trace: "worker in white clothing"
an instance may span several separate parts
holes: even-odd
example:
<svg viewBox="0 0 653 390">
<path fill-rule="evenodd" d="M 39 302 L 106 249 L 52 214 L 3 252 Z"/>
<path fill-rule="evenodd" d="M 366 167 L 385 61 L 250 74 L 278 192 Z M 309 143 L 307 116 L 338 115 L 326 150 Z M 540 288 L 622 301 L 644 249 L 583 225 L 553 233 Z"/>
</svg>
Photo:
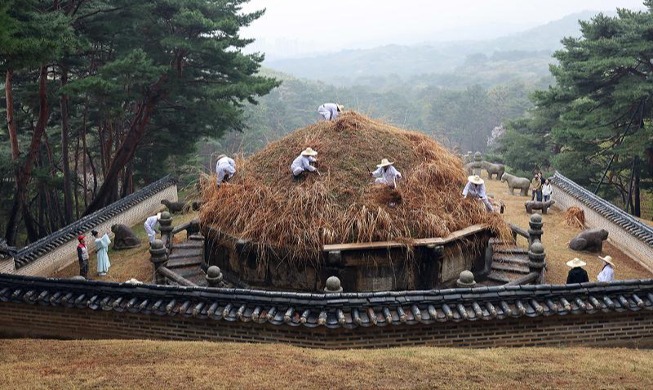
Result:
<svg viewBox="0 0 653 390">
<path fill-rule="evenodd" d="M 462 194 L 464 198 L 470 197 L 480 199 L 484 204 L 487 211 L 492 212 L 494 209 L 486 193 L 486 189 L 484 184 L 484 180 L 477 175 L 473 175 L 468 177 L 468 182 L 464 188 Z"/>
<path fill-rule="evenodd" d="M 305 171 L 316 172 L 319 176 L 319 172 L 315 166 L 310 164 L 318 162 L 316 158 L 317 152 L 311 148 L 309 147 L 303 150 L 299 156 L 295 158 L 290 167 L 294 179 L 299 179 Z"/>
<path fill-rule="evenodd" d="M 332 103 L 325 103 L 318 107 L 318 112 L 322 117 L 323 119 L 327 120 L 335 120 L 344 109 L 343 105 Z"/>
<path fill-rule="evenodd" d="M 614 265 L 612 257 L 608 255 L 604 257 L 598 256 L 604 263 L 604 265 L 600 273 L 598 274 L 597 279 L 600 282 L 610 282 L 614 281 L 614 271 L 615 265 Z"/>
<path fill-rule="evenodd" d="M 223 154 L 218 156 L 216 164 L 217 186 L 219 187 L 223 181 L 225 182 L 229 180 L 236 172 L 235 161 Z"/>
<path fill-rule="evenodd" d="M 150 243 L 151 243 L 155 240 L 156 236 L 156 232 L 154 229 L 156 225 L 161 217 L 161 213 L 157 213 L 156 215 L 151 216 L 147 218 L 144 224 L 145 231 L 147 232 L 148 238 Z"/>
<path fill-rule="evenodd" d="M 394 162 L 390 162 L 387 158 L 383 158 L 380 164 L 377 164 L 377 169 L 369 174 L 376 178 L 375 183 L 384 184 L 394 189 L 397 185 L 397 180 L 402 178 L 401 173 L 393 166 Z"/>
</svg>

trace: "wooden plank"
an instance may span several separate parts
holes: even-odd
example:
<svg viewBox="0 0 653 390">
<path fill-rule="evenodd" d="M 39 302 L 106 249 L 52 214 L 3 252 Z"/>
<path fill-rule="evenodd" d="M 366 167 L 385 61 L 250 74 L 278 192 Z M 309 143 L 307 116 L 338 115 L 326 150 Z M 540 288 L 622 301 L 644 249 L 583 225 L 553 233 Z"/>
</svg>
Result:
<svg viewBox="0 0 653 390">
<path fill-rule="evenodd" d="M 323 246 L 323 251 L 327 252 L 336 251 L 351 251 L 358 250 L 379 249 L 404 247 L 408 244 L 394 241 L 381 241 L 377 242 L 354 243 L 336 244 L 328 244 Z M 410 244 L 414 246 L 442 245 L 459 239 L 463 237 L 475 234 L 485 230 L 489 227 L 484 224 L 477 224 L 455 232 L 443 238 L 436 237 L 432 238 L 426 238 L 416 239 Z"/>
</svg>

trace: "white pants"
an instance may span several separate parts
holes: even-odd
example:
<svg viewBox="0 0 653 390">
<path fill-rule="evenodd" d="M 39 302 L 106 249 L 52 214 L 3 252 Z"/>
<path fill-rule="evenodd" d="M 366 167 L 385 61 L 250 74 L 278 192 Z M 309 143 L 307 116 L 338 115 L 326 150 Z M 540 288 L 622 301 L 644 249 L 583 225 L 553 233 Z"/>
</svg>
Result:
<svg viewBox="0 0 653 390">
<path fill-rule="evenodd" d="M 145 230 L 147 233 L 150 244 L 151 243 L 155 240 L 156 236 L 156 232 L 154 231 L 152 227 L 147 224 L 144 225 Z"/>
</svg>

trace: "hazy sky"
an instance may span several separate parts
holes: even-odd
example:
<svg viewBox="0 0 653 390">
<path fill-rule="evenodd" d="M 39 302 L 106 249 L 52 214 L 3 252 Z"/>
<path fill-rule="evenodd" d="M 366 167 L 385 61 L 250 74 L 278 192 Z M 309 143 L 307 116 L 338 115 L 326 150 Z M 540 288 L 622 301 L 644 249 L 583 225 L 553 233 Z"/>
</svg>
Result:
<svg viewBox="0 0 653 390">
<path fill-rule="evenodd" d="M 456 37 L 465 39 L 492 38 L 562 18 L 567 15 L 584 10 L 612 11 L 618 8 L 643 9 L 642 0 L 411 0 L 390 1 L 386 0 L 252 0 L 245 6 L 245 10 L 266 9 L 265 15 L 243 31 L 243 36 L 255 38 L 262 44 L 270 44 L 280 40 L 295 40 L 300 45 L 309 44 L 317 51 L 323 51 L 370 46 L 388 43 L 413 43 L 428 40 L 450 40 Z"/>
</svg>

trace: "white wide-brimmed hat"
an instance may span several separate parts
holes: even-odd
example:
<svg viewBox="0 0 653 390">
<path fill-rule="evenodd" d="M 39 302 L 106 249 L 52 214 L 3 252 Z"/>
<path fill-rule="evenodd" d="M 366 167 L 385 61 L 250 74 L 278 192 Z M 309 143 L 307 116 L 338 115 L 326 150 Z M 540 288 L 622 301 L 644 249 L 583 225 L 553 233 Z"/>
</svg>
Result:
<svg viewBox="0 0 653 390">
<path fill-rule="evenodd" d="M 613 260 L 611 256 L 608 255 L 604 257 L 598 256 L 599 258 L 600 259 L 609 264 L 614 268 L 615 268 L 615 266 L 613 262 Z"/>
<path fill-rule="evenodd" d="M 160 212 L 156 214 L 157 218 L 158 219 L 156 220 L 161 219 L 161 212 Z"/>
<path fill-rule="evenodd" d="M 484 183 L 484 180 L 477 175 L 473 175 L 468 177 L 468 180 L 470 183 L 479 185 Z"/>
<path fill-rule="evenodd" d="M 218 161 L 223 158 L 227 156 L 225 154 L 221 154 L 217 156 L 216 161 Z"/>
<path fill-rule="evenodd" d="M 394 164 L 394 162 L 390 162 L 388 159 L 384 158 L 381 161 L 381 162 L 382 163 L 375 165 L 380 168 L 381 167 L 389 166 Z"/>
<path fill-rule="evenodd" d="M 318 154 L 317 151 L 313 150 L 312 148 L 308 147 L 303 152 L 302 150 L 301 155 L 308 156 L 314 156 Z"/>
<path fill-rule="evenodd" d="M 586 263 L 580 259 L 578 258 L 574 258 L 566 263 L 566 265 L 572 268 L 578 267 L 582 267 L 586 265 Z"/>
<path fill-rule="evenodd" d="M 339 112 L 343 112 L 344 110 L 344 106 L 341 104 L 337 104 L 337 109 Z"/>
</svg>

